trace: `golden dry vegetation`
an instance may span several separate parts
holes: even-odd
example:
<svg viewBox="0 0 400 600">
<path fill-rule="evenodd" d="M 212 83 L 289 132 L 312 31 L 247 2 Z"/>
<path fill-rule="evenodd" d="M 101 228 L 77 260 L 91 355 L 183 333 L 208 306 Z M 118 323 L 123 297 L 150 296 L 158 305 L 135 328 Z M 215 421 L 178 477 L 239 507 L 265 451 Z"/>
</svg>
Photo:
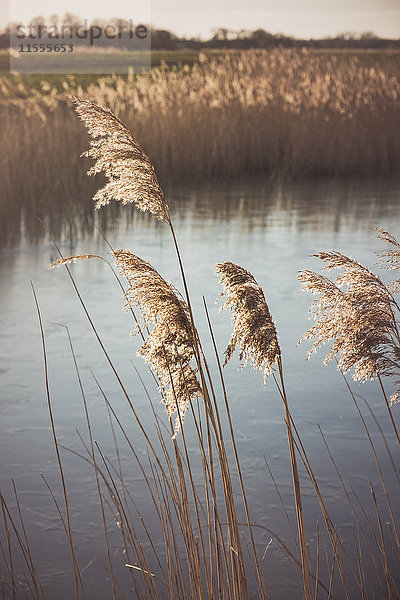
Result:
<svg viewBox="0 0 400 600">
<path fill-rule="evenodd" d="M 180 68 L 163 65 L 142 76 L 106 76 L 82 89 L 72 75 L 63 80 L 63 93 L 44 76 L 40 89 L 29 87 L 23 77 L 3 77 L 0 81 L 2 168 L 4 196 L 19 205 L 34 197 L 36 202 L 71 202 L 71 196 L 80 202 L 92 195 L 96 184 L 84 177 L 79 156 L 85 146 L 85 134 L 73 117 L 69 94 L 80 95 L 112 110 L 133 130 L 154 162 L 161 181 L 202 180 L 213 177 L 229 178 L 257 173 L 295 176 L 375 173 L 384 174 L 396 172 L 400 162 L 400 82 L 392 68 L 383 69 L 384 61 L 374 68 L 356 56 L 346 58 L 297 50 L 276 49 L 271 51 L 250 51 L 214 57 L 201 56 L 198 63 Z"/>
<path fill-rule="evenodd" d="M 362 422 L 379 475 L 379 483 L 369 481 L 375 515 L 370 517 L 351 485 L 346 485 L 321 431 L 322 437 L 343 489 L 343 500 L 351 508 L 353 541 L 344 543 L 342 527 L 333 520 L 288 405 L 279 338 L 264 293 L 249 269 L 228 261 L 217 263 L 225 301 L 222 307 L 232 312 L 233 332 L 225 353 L 225 364 L 237 348 L 242 359 L 271 377 L 283 402 L 289 449 L 297 532 L 274 479 L 283 511 L 288 520 L 296 547 L 293 553 L 271 529 L 261 526 L 271 539 L 261 554 L 256 535 L 257 524 L 252 518 L 236 442 L 222 366 L 205 300 L 204 307 L 213 347 L 216 370 L 213 376 L 195 321 L 183 264 L 168 205 L 149 157 L 117 115 L 83 98 L 75 98 L 76 110 L 90 133 L 89 156 L 95 159 L 94 172 L 102 172 L 108 181 L 96 194 L 98 208 L 115 200 L 151 213 L 165 227 L 169 227 L 179 266 L 184 294 L 165 280 L 151 264 L 126 250 L 112 250 L 116 264 L 129 282 L 124 294 L 128 309 L 141 311 L 135 327 L 144 342 L 138 353 L 152 368 L 170 421 L 170 429 L 158 418 L 148 394 L 156 425 L 156 439 L 147 431 L 92 320 L 68 264 L 100 257 L 89 254 L 64 257 L 54 240 L 60 258 L 49 266 L 64 266 L 109 367 L 111 375 L 130 408 L 147 446 L 143 457 L 96 378 L 97 391 L 105 401 L 114 442 L 116 462 L 105 456 L 93 435 L 87 401 L 69 331 L 68 338 L 81 393 L 87 426 L 87 439 L 81 438 L 85 454 L 74 453 L 92 466 L 98 495 L 107 559 L 108 597 L 121 598 L 244 599 L 268 600 L 272 597 L 265 557 L 273 538 L 290 562 L 290 579 L 296 571 L 304 600 L 320 598 L 400 599 L 398 580 L 400 539 L 394 506 L 371 434 L 349 383 L 343 378 Z M 390 478 L 400 482 L 398 469 L 391 452 L 399 452 L 400 435 L 382 379 L 398 375 L 400 352 L 398 278 L 389 286 L 358 262 L 338 252 L 322 252 L 317 255 L 328 270 L 337 269 L 342 273 L 333 281 L 317 273 L 302 271 L 299 276 L 305 290 L 319 296 L 310 308 L 317 324 L 302 337 L 314 341 L 314 349 L 327 340 L 334 343 L 328 359 L 338 356 L 342 374 L 354 367 L 354 379 L 378 379 L 391 426 L 389 438 L 379 429 L 385 443 L 384 458 L 391 463 Z M 6 576 L 3 596 L 17 598 L 19 589 L 25 596 L 40 600 L 47 595 L 41 580 L 41 564 L 37 570 L 32 556 L 15 483 L 12 507 L 0 490 L 1 518 L 1 547 Z M 42 344 L 47 401 L 62 490 L 62 500 L 56 504 L 71 553 L 69 572 L 73 574 L 76 598 L 86 598 L 84 570 L 79 561 L 60 449 L 67 450 L 58 441 L 53 413 L 47 362 L 46 337 L 36 291 L 31 283 L 37 311 Z M 153 537 L 124 479 L 116 430 L 121 432 L 132 463 L 139 465 L 159 532 Z M 311 534 L 303 517 L 303 505 L 312 498 L 300 490 L 309 479 L 320 510 L 320 520 L 311 526 L 317 537 L 315 556 L 310 550 Z M 396 272 L 400 266 L 400 244 L 390 233 L 381 229 L 378 236 L 389 245 L 380 254 L 380 265 Z M 191 453 L 187 445 L 185 412 L 194 423 L 199 452 Z M 128 594 L 120 587 L 117 562 L 121 556 L 130 576 Z M 116 547 L 109 533 L 118 526 L 122 545 Z M 25 569 L 21 575 L 14 565 L 19 552 Z M 175 412 L 179 415 L 174 427 L 170 419 Z M 43 476 L 52 498 L 54 492 Z M 303 465 L 300 479 L 298 463 Z"/>
</svg>

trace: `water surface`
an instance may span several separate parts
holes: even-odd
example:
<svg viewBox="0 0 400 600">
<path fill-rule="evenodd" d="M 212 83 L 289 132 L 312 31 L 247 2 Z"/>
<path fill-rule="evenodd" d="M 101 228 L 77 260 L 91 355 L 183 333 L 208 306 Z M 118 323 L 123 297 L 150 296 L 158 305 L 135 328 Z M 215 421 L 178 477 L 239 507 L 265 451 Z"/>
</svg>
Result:
<svg viewBox="0 0 400 600">
<path fill-rule="evenodd" d="M 263 288 L 278 330 L 283 356 L 287 391 L 294 416 L 331 513 L 344 539 L 352 539 L 352 517 L 317 427 L 322 427 L 346 484 L 352 485 L 373 518 L 369 481 L 374 481 L 382 513 L 386 515 L 375 464 L 356 409 L 335 366 L 322 367 L 323 352 L 306 362 L 307 345 L 295 346 L 308 327 L 307 310 L 312 298 L 301 292 L 296 276 L 299 269 L 319 269 L 318 260 L 310 256 L 321 250 L 339 250 L 375 270 L 377 258 L 372 250 L 384 247 L 374 236 L 373 228 L 380 225 L 400 237 L 399 181 L 325 180 L 286 183 L 259 181 L 215 184 L 196 189 L 169 189 L 168 197 L 184 262 L 197 323 L 210 363 L 215 364 L 202 301 L 205 295 L 221 355 L 230 337 L 230 316 L 226 313 L 219 314 L 215 301 L 220 291 L 214 263 L 228 259 L 250 269 Z M 39 301 L 46 337 L 50 389 L 59 442 L 78 453 L 84 452 L 77 430 L 87 439 L 82 400 L 65 329 L 69 329 L 86 394 L 95 436 L 105 454 L 115 456 L 105 404 L 93 377 L 98 380 L 135 443 L 136 452 L 145 457 L 146 444 L 91 329 L 64 268 L 50 272 L 46 266 L 58 256 L 48 236 L 34 214 L 3 231 L 3 248 L 0 253 L 1 351 L 0 443 L 1 487 L 11 508 L 15 508 L 11 479 L 15 478 L 34 557 L 49 598 L 68 599 L 74 596 L 68 548 L 57 511 L 41 476 L 45 477 L 61 503 L 62 499 L 46 401 L 40 331 L 30 283 L 32 279 Z M 265 463 L 266 456 L 293 519 L 291 481 L 282 403 L 271 379 L 264 387 L 261 374 L 248 367 L 240 371 L 237 356 L 225 369 L 228 394 L 254 522 L 278 533 L 293 550 L 293 541 Z M 153 432 L 153 415 L 132 363 L 141 371 L 162 418 L 166 422 L 154 383 L 136 354 L 140 341 L 129 339 L 133 319 L 124 312 L 122 294 L 107 264 L 97 260 L 73 265 L 72 273 L 100 335 L 146 426 Z M 110 598 L 110 591 L 96 488 L 92 469 L 81 459 L 63 449 L 78 559 L 83 568 L 88 598 Z M 115 248 L 127 248 L 148 261 L 177 287 L 183 288 L 168 227 L 135 210 L 105 207 L 97 222 Z M 68 219 L 55 203 L 47 223 L 64 254 L 87 252 L 109 257 L 109 250 L 86 206 Z M 301 592 L 293 569 L 273 540 L 263 561 L 276 598 L 301 598 Z M 143 479 L 125 447 L 121 452 L 130 487 L 145 517 L 152 523 L 152 513 Z M 353 384 L 354 391 L 369 402 L 392 447 L 393 437 L 378 386 L 374 382 L 363 385 Z M 311 554 L 315 556 L 316 520 L 322 520 L 311 486 L 304 478 L 304 501 Z M 398 501 L 391 468 L 381 437 L 365 404 L 359 400 L 380 455 L 389 490 Z M 261 555 L 272 536 L 260 527 L 257 537 Z M 186 425 L 192 453 L 199 453 L 189 415 Z M 110 536 L 116 555 L 122 547 L 117 526 Z M 117 576 L 128 586 L 122 563 Z M 390 393 L 394 382 L 385 382 Z M 393 409 L 398 419 L 399 405 Z"/>
</svg>

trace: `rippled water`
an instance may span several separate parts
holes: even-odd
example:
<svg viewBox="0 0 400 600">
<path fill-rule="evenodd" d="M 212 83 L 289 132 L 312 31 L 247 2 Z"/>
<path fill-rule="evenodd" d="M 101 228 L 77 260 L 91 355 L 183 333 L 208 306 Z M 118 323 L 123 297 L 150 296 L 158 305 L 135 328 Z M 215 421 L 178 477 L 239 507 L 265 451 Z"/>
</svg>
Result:
<svg viewBox="0 0 400 600">
<path fill-rule="evenodd" d="M 289 401 L 331 513 L 343 538 L 352 540 L 352 517 L 317 428 L 320 424 L 346 483 L 353 486 L 372 517 L 369 480 L 376 482 L 378 499 L 385 513 L 376 467 L 359 418 L 343 381 L 332 365 L 322 368 L 323 353 L 305 362 L 307 346 L 294 347 L 308 326 L 307 308 L 312 299 L 300 291 L 296 276 L 298 269 L 319 269 L 318 261 L 310 256 L 320 250 L 339 250 L 376 269 L 374 250 L 384 245 L 374 238 L 373 227 L 381 226 L 400 236 L 399 181 L 316 181 L 286 183 L 258 181 L 211 185 L 200 189 L 169 189 L 169 200 L 186 270 L 198 327 L 212 364 L 212 350 L 201 298 L 207 299 L 217 342 L 222 353 L 231 333 L 228 313 L 219 314 L 215 302 L 220 290 L 214 271 L 216 261 L 231 260 L 251 270 L 264 290 L 279 333 Z M 64 325 L 69 328 L 86 394 L 95 436 L 105 454 L 115 457 L 105 405 L 92 376 L 96 377 L 124 423 L 140 455 L 145 456 L 146 446 L 90 327 L 64 269 L 49 271 L 46 266 L 57 257 L 52 243 L 34 218 L 14 223 L 0 253 L 1 351 L 0 442 L 1 487 L 10 507 L 15 508 L 11 478 L 15 479 L 36 565 L 49 598 L 68 599 L 74 596 L 68 549 L 59 516 L 40 473 L 44 475 L 60 502 L 62 498 L 45 394 L 41 340 L 30 281 L 32 280 L 39 300 L 46 337 L 51 396 L 59 441 L 63 446 L 84 454 L 77 430 L 87 438 L 81 397 Z M 261 375 L 247 368 L 239 372 L 237 357 L 225 369 L 229 398 L 253 519 L 257 524 L 273 530 L 293 549 L 289 528 L 263 459 L 267 458 L 293 520 L 290 469 L 282 406 L 272 380 L 264 388 Z M 155 386 L 136 354 L 138 340 L 128 341 L 132 323 L 123 309 L 122 294 L 108 266 L 100 260 L 72 265 L 77 284 L 101 337 L 128 390 L 145 425 L 153 432 L 153 416 L 131 361 L 143 375 L 153 398 L 158 399 Z M 88 598 L 111 598 L 104 565 L 106 561 L 96 488 L 91 468 L 81 459 L 64 449 L 63 453 L 78 559 L 83 568 Z M 104 207 L 101 224 L 114 248 L 128 248 L 154 265 L 164 277 L 181 289 L 180 276 L 168 228 L 141 212 Z M 49 226 L 53 225 L 63 254 L 89 252 L 107 256 L 108 248 L 98 231 L 79 212 L 70 220 L 58 219 L 56 205 Z M 301 589 L 294 569 L 283 556 L 276 542 L 271 543 L 264 561 L 276 598 L 301 598 Z M 121 456 L 127 471 L 127 481 L 145 517 L 153 521 L 143 479 L 125 447 Z M 369 402 L 392 446 L 393 437 L 378 386 L 371 382 L 362 386 L 354 383 L 354 390 Z M 322 520 L 310 484 L 304 479 L 304 501 L 311 555 L 316 556 L 315 521 Z M 380 454 L 390 493 L 399 501 L 383 441 L 365 404 L 359 400 Z M 260 527 L 257 536 L 261 555 L 272 535 Z M 111 535 L 113 550 L 122 546 L 116 526 Z M 117 573 L 125 586 L 123 563 Z M 4 557 L 0 557 L 1 575 L 5 576 Z M 193 428 L 188 416 L 186 425 L 189 436 Z M 190 451 L 199 453 L 195 439 Z M 394 408 L 397 419 L 400 406 Z"/>
</svg>

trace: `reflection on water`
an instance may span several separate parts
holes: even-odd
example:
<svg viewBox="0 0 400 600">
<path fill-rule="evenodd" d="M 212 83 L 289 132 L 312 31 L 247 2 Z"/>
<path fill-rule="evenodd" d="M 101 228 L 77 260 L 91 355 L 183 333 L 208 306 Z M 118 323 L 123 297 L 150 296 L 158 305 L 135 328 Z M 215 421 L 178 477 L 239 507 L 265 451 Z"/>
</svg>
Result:
<svg viewBox="0 0 400 600">
<path fill-rule="evenodd" d="M 337 233 L 343 223 L 358 227 L 364 227 L 369 219 L 376 220 L 386 215 L 391 208 L 391 203 L 398 200 L 398 181 L 381 179 L 337 180 L 318 179 L 303 181 L 267 181 L 256 178 L 231 184 L 217 182 L 193 189 L 188 187 L 184 189 L 166 188 L 168 201 L 180 220 L 190 219 L 193 214 L 206 215 L 207 219 L 224 220 L 234 217 L 244 229 L 250 231 L 252 227 L 267 227 L 270 219 L 278 214 L 287 227 L 299 229 L 306 228 L 327 228 Z M 23 244 L 35 245 L 45 239 L 49 230 L 56 239 L 65 239 L 72 248 L 78 239 L 87 238 L 97 234 L 96 226 L 106 234 L 116 226 L 129 228 L 149 218 L 132 207 L 123 207 L 115 203 L 100 211 L 94 211 L 92 199 L 87 198 L 71 198 L 68 202 L 55 200 L 52 204 L 44 205 L 36 197 L 24 206 L 0 203 L 0 238 L 2 247 L 11 247 Z"/>
<path fill-rule="evenodd" d="M 317 428 L 320 423 L 347 485 L 353 486 L 368 513 L 374 515 L 368 481 L 378 482 L 376 468 L 361 424 L 344 384 L 332 366 L 321 368 L 322 354 L 305 363 L 306 347 L 295 348 L 297 340 L 308 327 L 307 310 L 310 298 L 300 292 L 296 274 L 299 269 L 319 267 L 310 256 L 320 250 L 339 249 L 375 269 L 372 249 L 383 245 L 373 238 L 373 226 L 382 226 L 400 236 L 399 181 L 342 181 L 274 182 L 257 180 L 232 184 L 213 184 L 195 190 L 170 188 L 167 192 L 189 282 L 196 319 L 205 350 L 213 364 L 211 343 L 202 304 L 202 294 L 206 296 L 219 349 L 223 350 L 230 336 L 229 315 L 219 314 L 214 302 L 220 291 L 213 265 L 219 260 L 232 260 L 250 269 L 264 289 L 278 330 L 283 356 L 289 400 L 326 501 L 343 539 L 351 541 L 353 519 Z M 64 271 L 48 271 L 46 267 L 57 256 L 38 218 L 42 219 L 65 253 L 88 252 L 106 255 L 109 249 L 95 226 L 104 230 L 114 247 L 128 248 L 152 263 L 165 277 L 181 289 L 179 272 L 168 229 L 150 216 L 125 207 L 108 206 L 94 215 L 90 203 L 59 207 L 56 202 L 50 207 L 33 206 L 20 211 L 10 208 L 7 218 L 0 220 L 2 246 L 0 268 L 1 337 L 0 358 L 0 485 L 11 507 L 15 507 L 10 477 L 15 477 L 36 563 L 50 599 L 69 600 L 74 594 L 68 549 L 57 512 L 39 473 L 43 472 L 60 501 L 60 488 L 45 399 L 40 338 L 29 280 L 34 282 L 43 315 L 49 361 L 50 385 L 57 429 L 62 445 L 82 454 L 83 449 L 75 428 L 87 439 L 82 403 L 64 326 L 69 326 L 89 406 L 93 429 L 104 454 L 116 459 L 105 406 L 93 378 L 94 373 L 127 428 L 140 456 L 146 456 L 146 446 L 93 335 Z M 262 555 L 271 537 L 262 527 L 273 529 L 294 550 L 287 522 L 264 463 L 265 454 L 293 519 L 290 471 L 282 407 L 271 381 L 263 388 L 260 375 L 247 368 L 237 372 L 238 360 L 225 368 L 229 398 L 253 519 L 258 524 L 257 541 Z M 128 342 L 132 323 L 123 311 L 121 293 L 105 264 L 97 261 L 73 265 L 73 273 L 94 322 L 147 428 L 154 430 L 153 417 L 145 394 L 130 361 L 140 369 L 154 400 L 158 391 L 135 354 L 139 341 Z M 106 561 L 96 488 L 89 465 L 64 449 L 63 458 L 67 478 L 79 563 L 84 567 L 88 598 L 107 599 L 111 596 L 103 565 Z M 277 544 L 271 543 L 264 562 L 275 597 L 289 600 L 302 597 L 291 568 Z M 121 439 L 121 460 L 126 471 L 126 480 L 147 522 L 153 525 L 153 516 L 141 473 Z M 391 445 L 393 436 L 377 386 L 373 383 L 354 387 L 371 405 Z M 304 479 L 305 514 L 312 557 L 316 552 L 315 522 L 322 519 L 310 484 Z M 385 447 L 374 420 L 361 400 L 393 499 L 397 493 Z M 114 520 L 110 525 L 111 544 L 116 557 L 122 545 Z M 186 424 L 190 452 L 200 457 L 189 417 Z M 376 489 L 383 516 L 387 517 L 383 497 L 377 482 Z M 128 585 L 123 565 L 116 572 L 123 585 Z M 159 407 L 160 418 L 165 421 L 163 410 Z"/>
</svg>

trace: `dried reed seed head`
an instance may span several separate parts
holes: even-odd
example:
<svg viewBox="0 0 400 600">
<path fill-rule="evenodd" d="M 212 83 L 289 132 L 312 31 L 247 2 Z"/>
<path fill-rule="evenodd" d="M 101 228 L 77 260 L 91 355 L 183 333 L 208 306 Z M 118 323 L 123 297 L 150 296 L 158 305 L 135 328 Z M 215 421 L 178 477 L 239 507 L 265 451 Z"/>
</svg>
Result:
<svg viewBox="0 0 400 600">
<path fill-rule="evenodd" d="M 225 358 L 224 366 L 228 361 L 238 346 L 240 354 L 240 360 L 244 360 L 243 367 L 250 360 L 255 369 L 263 370 L 265 381 L 281 353 L 278 342 L 276 329 L 262 290 L 253 276 L 249 271 L 234 263 L 226 261 L 216 265 L 216 272 L 220 275 L 223 291 L 218 298 L 225 296 L 226 300 L 220 310 L 230 310 L 232 314 L 233 330 L 231 338 L 224 354 Z"/>
<path fill-rule="evenodd" d="M 175 424 L 175 434 L 181 429 L 179 416 L 183 420 L 191 399 L 202 396 L 202 392 L 196 376 L 196 371 L 189 365 L 194 357 L 193 342 L 193 331 L 188 307 L 175 288 L 168 282 L 146 261 L 126 250 L 114 250 L 113 255 L 123 274 L 128 278 L 129 284 L 126 295 L 128 305 L 134 304 L 140 307 L 141 317 L 148 326 L 153 326 L 152 331 L 137 353 L 154 368 L 159 380 L 167 413 L 170 418 L 178 409 L 180 411 Z"/>
<path fill-rule="evenodd" d="M 97 255 L 89 254 L 82 254 L 80 255 L 73 255 L 63 258 L 59 259 L 48 266 L 48 270 L 49 269 L 57 268 L 62 265 L 67 265 L 75 262 L 88 260 L 92 258 L 101 258 L 99 259 L 104 260 L 103 258 Z"/>
<path fill-rule="evenodd" d="M 79 97 L 73 97 L 76 106 L 75 110 L 86 126 L 91 137 L 90 148 L 84 155 L 97 161 L 88 172 L 89 176 L 102 172 L 108 178 L 109 182 L 95 194 L 96 209 L 108 204 L 112 200 L 120 201 L 123 205 L 133 203 L 142 211 L 149 211 L 155 218 L 168 223 L 170 222 L 168 206 L 157 179 L 153 165 L 135 138 L 121 121 L 108 108 L 103 108 L 92 102 Z"/>
<path fill-rule="evenodd" d="M 325 358 L 324 365 L 338 354 L 338 366 L 345 372 L 354 367 L 353 379 L 362 381 L 375 378 L 379 375 L 398 375 L 400 368 L 400 339 L 394 312 L 396 304 L 388 287 L 376 275 L 356 261 L 338 252 L 321 252 L 315 256 L 325 263 L 324 269 L 329 270 L 336 268 L 343 272 L 333 281 L 326 277 L 306 270 L 300 272 L 298 277 L 303 286 L 303 290 L 319 295 L 310 307 L 310 317 L 316 321 L 315 325 L 303 335 L 299 342 L 306 339 L 314 342 L 307 358 L 323 343 L 333 342 L 332 347 Z"/>
<path fill-rule="evenodd" d="M 392 245 L 394 248 L 378 252 L 378 255 L 381 261 L 387 269 L 392 270 L 396 270 L 400 268 L 400 243 L 388 232 L 381 228 L 377 228 L 374 230 L 378 232 L 377 238 L 387 242 L 387 243 Z M 397 280 L 391 287 L 391 291 L 398 293 L 400 288 L 399 287 L 400 280 Z"/>
</svg>

